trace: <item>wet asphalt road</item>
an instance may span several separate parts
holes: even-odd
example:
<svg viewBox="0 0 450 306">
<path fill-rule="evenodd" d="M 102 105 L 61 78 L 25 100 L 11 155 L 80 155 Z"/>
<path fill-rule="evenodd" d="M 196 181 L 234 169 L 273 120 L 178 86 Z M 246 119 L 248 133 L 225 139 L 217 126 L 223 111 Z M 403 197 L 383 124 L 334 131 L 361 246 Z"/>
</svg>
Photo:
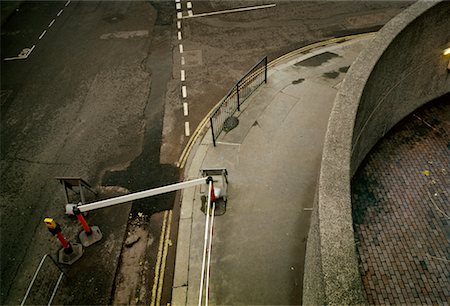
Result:
<svg viewBox="0 0 450 306">
<path fill-rule="evenodd" d="M 66 6 L 66 2 L 26 2 L 2 25 L 2 58 L 16 56 L 25 47 L 36 46 L 29 58 L 18 61 L 2 61 L 2 98 L 1 125 L 1 206 L 2 212 L 1 267 L 1 302 L 17 303 L 42 253 L 48 251 L 53 241 L 41 221 L 47 215 L 55 217 L 65 228 L 70 223 L 62 217 L 64 200 L 61 188 L 53 178 L 57 176 L 81 176 L 93 185 L 115 184 L 133 191 L 177 180 L 177 172 L 174 167 L 159 165 L 159 153 L 164 105 L 164 89 L 171 70 L 169 60 L 173 13 L 167 2 L 158 6 L 167 13 L 160 14 L 149 2 L 72 2 Z M 170 197 L 161 206 L 170 207 Z M 106 171 L 115 169 L 120 171 L 105 175 Z M 49 27 L 54 17 L 56 21 Z M 128 168 L 132 171 L 120 172 Z"/>
<path fill-rule="evenodd" d="M 93 184 L 121 186 L 134 191 L 178 181 L 180 173 L 174 165 L 186 141 L 184 137 L 184 122 L 189 119 L 192 131 L 200 120 L 254 62 L 266 55 L 271 59 L 304 45 L 331 37 L 376 30 L 408 4 L 404 2 L 278 2 L 274 9 L 183 20 L 183 43 L 185 48 L 187 97 L 190 109 L 188 118 L 183 118 L 180 78 L 180 56 L 178 52 L 175 5 L 172 1 L 138 2 L 73 2 L 26 2 L 2 24 L 1 58 L 17 56 L 22 49 L 35 47 L 27 60 L 1 62 L 1 280 L 1 303 L 16 301 L 22 294 L 39 259 L 37 255 L 45 252 L 51 238 L 42 225 L 42 218 L 49 215 L 62 218 L 63 194 L 53 176 L 80 176 Z M 261 1 L 192 1 L 194 14 L 266 3 Z M 173 207 L 174 194 L 134 203 L 133 212 L 151 213 Z"/>
</svg>

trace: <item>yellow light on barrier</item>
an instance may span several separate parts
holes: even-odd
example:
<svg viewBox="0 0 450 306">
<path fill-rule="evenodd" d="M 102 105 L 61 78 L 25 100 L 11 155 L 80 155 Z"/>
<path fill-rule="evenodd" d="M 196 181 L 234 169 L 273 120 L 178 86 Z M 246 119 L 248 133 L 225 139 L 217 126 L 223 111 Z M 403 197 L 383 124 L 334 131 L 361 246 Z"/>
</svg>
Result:
<svg viewBox="0 0 450 306">
<path fill-rule="evenodd" d="M 56 227 L 57 226 L 55 221 L 53 220 L 55 219 L 50 218 L 46 218 L 45 217 L 44 222 L 50 230 L 51 229 L 55 229 Z"/>
<path fill-rule="evenodd" d="M 443 53 L 444 56 L 450 55 L 450 48 L 448 48 L 444 50 Z"/>
</svg>

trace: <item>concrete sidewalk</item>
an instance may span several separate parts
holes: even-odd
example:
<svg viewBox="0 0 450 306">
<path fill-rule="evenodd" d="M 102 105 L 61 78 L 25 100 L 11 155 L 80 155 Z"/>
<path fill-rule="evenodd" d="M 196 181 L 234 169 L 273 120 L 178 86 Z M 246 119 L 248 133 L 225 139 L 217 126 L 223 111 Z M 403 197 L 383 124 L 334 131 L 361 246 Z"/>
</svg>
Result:
<svg viewBox="0 0 450 306">
<path fill-rule="evenodd" d="M 302 296 L 303 264 L 309 222 L 321 160 L 323 142 L 329 116 L 338 88 L 348 69 L 370 38 L 360 38 L 346 42 L 315 49 L 288 59 L 269 69 L 268 83 L 263 85 L 245 102 L 241 112 L 235 114 L 239 120 L 239 126 L 227 133 L 223 132 L 219 138 L 217 147 L 213 147 L 210 130 L 206 133 L 192 156 L 186 171 L 186 180 L 199 177 L 200 169 L 223 167 L 229 172 L 229 190 L 227 212 L 215 219 L 210 281 L 210 304 L 300 304 Z M 203 249 L 205 216 L 201 211 L 200 188 L 183 191 L 172 301 L 173 305 L 189 305 L 198 304 L 198 299 Z"/>
</svg>

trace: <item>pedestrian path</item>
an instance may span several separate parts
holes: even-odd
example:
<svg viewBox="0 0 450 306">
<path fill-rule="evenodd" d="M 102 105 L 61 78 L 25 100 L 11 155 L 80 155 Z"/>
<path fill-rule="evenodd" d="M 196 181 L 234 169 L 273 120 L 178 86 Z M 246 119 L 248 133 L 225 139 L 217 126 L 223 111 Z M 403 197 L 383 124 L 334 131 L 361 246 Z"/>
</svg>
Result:
<svg viewBox="0 0 450 306">
<path fill-rule="evenodd" d="M 198 178 L 200 169 L 224 167 L 229 171 L 229 191 L 227 212 L 215 219 L 210 281 L 209 304 L 299 304 L 301 300 L 304 256 L 310 216 L 320 167 L 323 143 L 329 117 L 337 91 L 350 66 L 370 38 L 366 37 L 315 49 L 284 60 L 269 69 L 268 83 L 260 86 L 244 104 L 241 112 L 236 114 L 240 122 L 236 128 L 220 136 L 216 147 L 213 146 L 210 131 L 206 133 L 193 154 L 186 170 L 186 179 Z M 200 210 L 201 202 L 199 189 L 191 188 L 183 191 L 172 302 L 173 305 L 198 304 L 202 257 L 205 216 Z"/>
</svg>

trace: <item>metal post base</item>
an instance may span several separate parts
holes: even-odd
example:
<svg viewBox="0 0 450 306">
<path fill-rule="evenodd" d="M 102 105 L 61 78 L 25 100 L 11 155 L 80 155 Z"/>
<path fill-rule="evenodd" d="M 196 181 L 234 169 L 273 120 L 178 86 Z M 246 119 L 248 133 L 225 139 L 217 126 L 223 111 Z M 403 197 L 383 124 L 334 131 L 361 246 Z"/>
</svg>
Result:
<svg viewBox="0 0 450 306">
<path fill-rule="evenodd" d="M 102 238 L 102 233 L 99 228 L 98 226 L 92 226 L 90 227 L 92 232 L 90 235 L 87 235 L 85 231 L 80 232 L 79 237 L 80 240 L 83 247 L 87 247 L 101 240 Z"/>
<path fill-rule="evenodd" d="M 71 244 L 73 251 L 71 254 L 67 254 L 64 252 L 64 248 L 60 249 L 58 255 L 58 262 L 62 264 L 71 265 L 76 261 L 82 257 L 83 253 L 83 248 L 81 244 L 75 243 L 71 243 Z"/>
</svg>

